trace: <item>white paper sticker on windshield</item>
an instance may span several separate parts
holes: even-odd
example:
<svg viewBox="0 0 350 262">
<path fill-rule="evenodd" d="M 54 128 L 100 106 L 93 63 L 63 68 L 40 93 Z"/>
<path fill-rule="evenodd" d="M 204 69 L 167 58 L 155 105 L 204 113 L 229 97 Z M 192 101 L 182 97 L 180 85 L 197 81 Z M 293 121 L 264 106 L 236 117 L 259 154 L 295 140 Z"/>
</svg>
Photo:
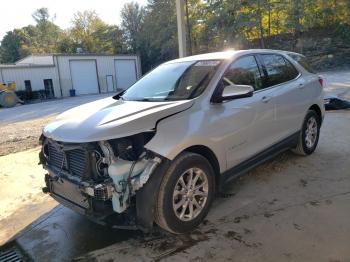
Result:
<svg viewBox="0 0 350 262">
<path fill-rule="evenodd" d="M 205 61 L 200 61 L 195 64 L 195 66 L 209 66 L 213 67 L 217 66 L 220 62 L 221 61 L 213 60 L 209 60 Z"/>
</svg>

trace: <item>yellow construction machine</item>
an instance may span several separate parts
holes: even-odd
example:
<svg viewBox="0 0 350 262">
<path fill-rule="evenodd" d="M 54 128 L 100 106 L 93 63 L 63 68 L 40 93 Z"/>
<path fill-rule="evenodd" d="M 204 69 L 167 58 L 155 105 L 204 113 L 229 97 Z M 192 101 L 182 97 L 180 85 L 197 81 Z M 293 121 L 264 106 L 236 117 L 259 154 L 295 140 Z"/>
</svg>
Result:
<svg viewBox="0 0 350 262">
<path fill-rule="evenodd" d="M 8 108 L 10 107 L 14 107 L 17 103 L 22 103 L 23 105 L 23 101 L 20 99 L 19 99 L 15 92 L 16 88 L 16 83 L 14 82 L 7 83 L 9 84 L 0 83 L 0 106 Z"/>
</svg>

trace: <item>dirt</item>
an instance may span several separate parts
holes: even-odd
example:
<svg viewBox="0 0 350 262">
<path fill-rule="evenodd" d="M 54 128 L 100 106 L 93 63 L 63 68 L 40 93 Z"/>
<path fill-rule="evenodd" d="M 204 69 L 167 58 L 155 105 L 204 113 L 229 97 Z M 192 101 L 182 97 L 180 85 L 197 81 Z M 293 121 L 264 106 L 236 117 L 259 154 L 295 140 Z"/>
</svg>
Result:
<svg viewBox="0 0 350 262">
<path fill-rule="evenodd" d="M 37 147 L 39 144 L 39 138 L 41 134 L 43 127 L 55 118 L 51 116 L 27 121 L 26 121 L 0 125 L 0 156 L 23 151 L 29 149 Z"/>
<path fill-rule="evenodd" d="M 43 103 L 29 104 L 6 109 L 0 107 L 0 156 L 18 152 L 37 147 L 39 138 L 43 127 L 50 122 L 59 114 L 73 107 L 100 99 L 104 98 L 111 95 L 105 94 L 84 96 L 71 98 L 59 99 Z"/>
<path fill-rule="evenodd" d="M 39 148 L 35 148 L 30 150 L 0 157 L 0 184 L 1 188 L 0 193 L 0 227 L 2 228 L 0 231 L 0 245 L 3 243 L 17 232 L 12 229 L 27 225 L 27 223 L 35 220 L 33 214 L 43 214 L 37 210 L 44 209 L 41 207 L 52 207 L 58 204 L 57 203 L 42 193 L 43 179 L 45 172 L 39 164 L 38 166 L 38 158 Z M 14 221 L 7 219 L 15 213 L 24 215 L 23 218 Z M 22 209 L 30 210 L 31 215 L 23 214 Z"/>
<path fill-rule="evenodd" d="M 34 203 L 43 197 L 43 194 L 41 189 L 43 185 L 43 179 L 45 171 L 38 163 L 38 158 L 39 148 L 26 151 L 0 157 L 0 183 L 1 187 L 0 194 L 0 211 L 1 209 L 0 220 L 1 220 L 7 217 L 17 210 L 22 205 L 26 205 L 30 203 Z"/>
</svg>

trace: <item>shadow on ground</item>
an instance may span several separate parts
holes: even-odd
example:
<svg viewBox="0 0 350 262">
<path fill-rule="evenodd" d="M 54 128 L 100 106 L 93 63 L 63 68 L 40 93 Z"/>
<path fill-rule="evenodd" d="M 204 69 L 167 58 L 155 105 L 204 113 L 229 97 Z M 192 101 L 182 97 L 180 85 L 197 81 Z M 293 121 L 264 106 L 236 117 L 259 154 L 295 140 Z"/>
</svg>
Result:
<svg viewBox="0 0 350 262">
<path fill-rule="evenodd" d="M 135 231 L 130 231 L 116 230 L 93 223 L 84 217 L 60 205 L 59 205 L 40 217 L 16 235 L 13 237 L 26 253 L 36 261 L 66 261 L 84 253 L 105 247 L 114 243 L 141 236 L 141 232 Z"/>
</svg>

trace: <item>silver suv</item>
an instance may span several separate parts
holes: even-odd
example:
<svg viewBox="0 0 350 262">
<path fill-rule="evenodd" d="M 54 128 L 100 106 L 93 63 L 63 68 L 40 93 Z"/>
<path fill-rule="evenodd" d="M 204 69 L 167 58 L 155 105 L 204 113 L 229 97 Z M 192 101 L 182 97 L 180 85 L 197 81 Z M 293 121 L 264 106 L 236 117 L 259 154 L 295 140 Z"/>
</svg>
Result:
<svg viewBox="0 0 350 262">
<path fill-rule="evenodd" d="M 315 75 L 306 63 L 303 56 L 295 53 L 267 50 L 242 50 L 205 54 L 178 59 L 162 64 L 126 90 L 114 96 L 77 107 L 62 114 L 52 123 L 46 126 L 41 137 L 42 147 L 39 159 L 48 173 L 45 177 L 46 187 L 42 189 L 63 204 L 87 216 L 97 222 L 119 228 L 136 228 L 148 230 L 156 223 L 164 229 L 174 233 L 183 233 L 191 230 L 199 224 L 207 214 L 215 194 L 224 184 L 285 150 L 290 149 L 299 154 L 306 155 L 313 153 L 318 143 L 320 128 L 324 115 L 322 79 Z"/>
</svg>

